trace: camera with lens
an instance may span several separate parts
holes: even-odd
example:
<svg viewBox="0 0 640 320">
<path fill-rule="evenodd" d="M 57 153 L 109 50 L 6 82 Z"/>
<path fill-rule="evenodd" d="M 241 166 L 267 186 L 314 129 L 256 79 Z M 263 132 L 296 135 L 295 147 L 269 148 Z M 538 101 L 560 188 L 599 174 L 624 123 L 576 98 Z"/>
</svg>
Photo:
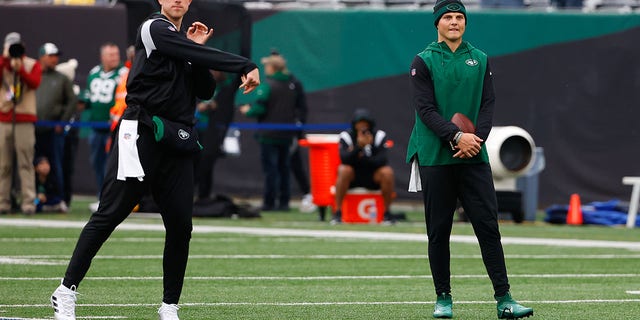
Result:
<svg viewBox="0 0 640 320">
<path fill-rule="evenodd" d="M 21 58 L 25 53 L 25 48 L 23 44 L 21 43 L 17 43 L 9 46 L 9 54 L 10 58 Z"/>
</svg>

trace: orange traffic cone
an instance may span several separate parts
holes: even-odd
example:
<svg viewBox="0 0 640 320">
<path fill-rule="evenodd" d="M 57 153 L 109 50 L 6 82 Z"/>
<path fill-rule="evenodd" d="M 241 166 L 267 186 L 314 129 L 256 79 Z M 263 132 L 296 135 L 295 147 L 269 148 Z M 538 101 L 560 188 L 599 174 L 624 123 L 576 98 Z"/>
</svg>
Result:
<svg viewBox="0 0 640 320">
<path fill-rule="evenodd" d="M 566 222 L 569 225 L 583 225 L 583 218 L 581 208 L 580 198 L 578 194 L 572 194 L 570 198 L 570 202 Z"/>
</svg>

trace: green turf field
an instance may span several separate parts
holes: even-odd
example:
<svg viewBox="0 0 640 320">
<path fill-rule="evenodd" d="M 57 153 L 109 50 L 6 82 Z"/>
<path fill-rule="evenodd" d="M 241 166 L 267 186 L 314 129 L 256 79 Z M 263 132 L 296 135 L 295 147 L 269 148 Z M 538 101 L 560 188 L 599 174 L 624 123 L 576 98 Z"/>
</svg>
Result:
<svg viewBox="0 0 640 320">
<path fill-rule="evenodd" d="M 180 312 L 181 319 L 431 319 L 434 297 L 426 253 L 423 220 L 419 212 L 408 212 L 410 221 L 391 226 L 351 225 L 332 226 L 317 221 L 317 216 L 294 211 L 286 213 L 270 213 L 257 220 L 196 220 Z M 535 309 L 535 319 L 640 319 L 640 231 L 621 228 L 550 226 L 543 223 L 519 225 L 504 222 L 501 226 L 514 298 Z M 77 312 L 78 319 L 157 319 L 155 313 L 161 301 L 162 283 L 161 259 L 164 233 L 159 231 L 117 230 L 99 253 L 80 289 Z M 80 230 L 77 226 L 63 228 L 0 226 L 0 318 L 52 319 L 52 312 L 48 300 L 63 274 Z M 477 244 L 454 241 L 452 245 L 452 279 L 455 319 L 497 319 L 491 285 L 481 261 Z M 67 220 L 79 224 L 89 218 L 86 210 L 74 209 L 72 213 L 64 215 L 38 215 L 29 218 L 19 215 L 0 216 L 1 221 L 30 221 L 49 219 L 51 225 Z M 512 238 L 599 240 L 591 247 L 551 246 L 506 243 Z M 160 219 L 133 214 L 125 223 L 130 226 L 160 226 Z M 276 228 L 308 232 L 296 236 L 256 234 L 257 228 Z M 474 234 L 469 224 L 455 224 L 453 233 L 457 238 Z M 381 240 L 375 237 L 389 234 L 415 236 L 407 239 Z M 316 236 L 324 230 L 340 231 L 328 236 Z M 213 227 L 227 227 L 229 232 L 221 233 Z M 365 237 L 359 239 L 352 236 L 374 231 Z M 86 208 L 81 202 L 76 208 Z"/>
</svg>

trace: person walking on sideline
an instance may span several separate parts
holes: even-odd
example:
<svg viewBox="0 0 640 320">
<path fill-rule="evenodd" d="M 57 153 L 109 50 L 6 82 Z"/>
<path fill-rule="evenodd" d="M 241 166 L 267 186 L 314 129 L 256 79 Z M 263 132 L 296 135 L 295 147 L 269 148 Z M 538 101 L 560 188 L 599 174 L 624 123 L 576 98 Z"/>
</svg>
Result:
<svg viewBox="0 0 640 320">
<path fill-rule="evenodd" d="M 456 204 L 459 199 L 473 226 L 480 245 L 483 261 L 493 285 L 499 319 L 517 319 L 533 315 L 533 309 L 522 306 L 512 299 L 509 284 L 497 218 L 497 201 L 486 149 L 484 143 L 491 129 L 495 99 L 492 76 L 486 54 L 462 39 L 467 20 L 465 7 L 460 0 L 438 0 L 434 7 L 434 23 L 437 29 L 438 39 L 415 57 L 410 68 L 410 76 L 413 87 L 413 105 L 416 117 L 414 127 L 408 145 L 407 162 L 412 162 L 412 180 L 416 183 L 410 184 L 410 188 L 422 189 L 428 238 L 428 256 L 437 297 L 433 318 L 453 318 L 450 277 L 450 254 L 449 241 Z M 475 132 L 463 132 L 449 120 L 456 113 L 464 113 L 475 125 Z"/>
<path fill-rule="evenodd" d="M 61 284 L 50 297 L 56 320 L 75 320 L 76 290 L 89 268 L 93 258 L 115 228 L 127 217 L 143 195 L 149 190 L 160 208 L 166 232 L 163 260 L 163 299 L 158 312 L 160 320 L 178 320 L 178 304 L 183 285 L 192 228 L 194 177 L 194 156 L 200 149 L 194 125 L 195 98 L 208 99 L 214 94 L 215 83 L 209 69 L 242 74 L 244 93 L 250 93 L 260 82 L 258 69 L 254 63 L 243 57 L 204 46 L 214 31 L 198 21 L 185 28 L 181 23 L 191 4 L 191 0 L 159 0 L 161 12 L 152 14 L 139 28 L 135 45 L 136 50 L 127 85 L 126 109 L 117 129 L 117 136 L 110 154 L 99 206 L 81 233 Z"/>
</svg>

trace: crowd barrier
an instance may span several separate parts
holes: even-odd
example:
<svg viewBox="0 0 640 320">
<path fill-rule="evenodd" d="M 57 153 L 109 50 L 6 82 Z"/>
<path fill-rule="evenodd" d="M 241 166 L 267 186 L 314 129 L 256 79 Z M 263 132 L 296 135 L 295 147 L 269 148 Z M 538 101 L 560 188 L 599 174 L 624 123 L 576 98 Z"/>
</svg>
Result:
<svg viewBox="0 0 640 320">
<path fill-rule="evenodd" d="M 233 122 L 228 127 L 243 130 L 280 130 L 303 131 L 328 131 L 345 130 L 351 127 L 349 123 L 332 123 L 310 124 L 294 124 L 272 123 L 251 123 Z M 106 129 L 110 128 L 110 122 L 80 121 L 75 121 L 71 122 L 61 121 L 49 121 L 39 120 L 34 124 L 38 127 L 53 127 L 58 126 L 78 128 L 87 128 Z M 198 127 L 204 127 L 207 125 L 203 124 Z"/>
</svg>

